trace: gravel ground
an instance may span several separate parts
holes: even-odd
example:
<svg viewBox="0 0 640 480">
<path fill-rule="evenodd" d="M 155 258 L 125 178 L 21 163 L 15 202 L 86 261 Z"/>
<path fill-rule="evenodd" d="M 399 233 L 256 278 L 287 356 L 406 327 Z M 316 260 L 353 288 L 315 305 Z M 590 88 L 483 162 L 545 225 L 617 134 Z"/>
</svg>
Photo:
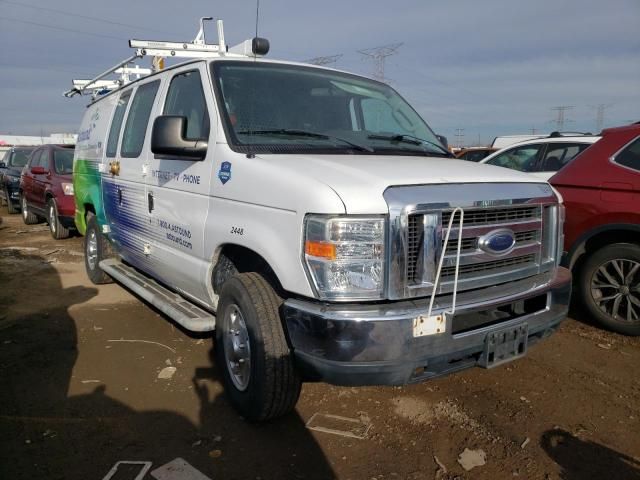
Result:
<svg viewBox="0 0 640 480">
<path fill-rule="evenodd" d="M 236 414 L 226 400 L 213 357 L 211 337 L 186 333 L 116 284 L 94 287 L 85 276 L 80 236 L 57 242 L 50 237 L 45 224 L 28 226 L 2 208 L 0 232 L 0 479 L 103 479 L 117 461 L 152 461 L 152 471 L 179 457 L 211 479 L 501 479 L 640 479 L 640 338 L 622 337 L 581 321 L 581 314 L 573 314 L 554 336 L 531 348 L 526 358 L 492 370 L 474 369 L 419 385 L 404 387 L 339 388 L 323 384 L 305 384 L 295 414 L 266 425 L 250 425 Z M 141 466 L 120 465 L 113 480 L 134 479 Z M 168 479 L 197 479 L 174 475 Z"/>
</svg>

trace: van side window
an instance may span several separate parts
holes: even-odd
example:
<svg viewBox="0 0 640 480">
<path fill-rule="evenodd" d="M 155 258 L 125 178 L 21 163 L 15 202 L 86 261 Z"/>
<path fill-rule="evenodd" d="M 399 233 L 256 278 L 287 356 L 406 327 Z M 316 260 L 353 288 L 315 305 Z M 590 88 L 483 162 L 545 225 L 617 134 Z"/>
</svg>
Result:
<svg viewBox="0 0 640 480">
<path fill-rule="evenodd" d="M 129 99 L 131 94 L 131 89 L 121 95 L 118 101 L 110 129 L 107 145 L 106 154 L 107 157 L 115 157 L 122 123 Z"/>
<path fill-rule="evenodd" d="M 186 139 L 193 140 L 207 140 L 209 136 L 209 117 L 203 90 L 199 71 L 195 70 L 187 72 L 181 73 L 173 77 L 167 95 L 163 114 L 183 116 L 187 118 Z"/>
<path fill-rule="evenodd" d="M 121 147 L 121 156 L 128 158 L 137 158 L 142 151 L 149 119 L 157 91 L 160 84 L 159 80 L 139 86 L 134 97 L 130 108 L 125 126 Z"/>
</svg>

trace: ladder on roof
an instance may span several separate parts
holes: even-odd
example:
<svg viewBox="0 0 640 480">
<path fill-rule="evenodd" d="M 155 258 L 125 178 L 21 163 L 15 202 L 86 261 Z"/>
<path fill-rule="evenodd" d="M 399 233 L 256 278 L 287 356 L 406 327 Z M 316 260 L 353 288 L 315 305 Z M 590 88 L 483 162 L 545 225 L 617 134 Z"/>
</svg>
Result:
<svg viewBox="0 0 640 480">
<path fill-rule="evenodd" d="M 100 95 L 106 94 L 127 84 L 164 68 L 164 58 L 207 58 L 227 56 L 234 57 L 256 57 L 266 55 L 269 49 L 269 42 L 265 39 L 256 37 L 245 41 L 233 47 L 227 47 L 225 42 L 223 24 L 221 18 L 216 21 L 218 40 L 217 44 L 206 44 L 203 22 L 213 20 L 213 17 L 201 17 L 200 22 L 200 28 L 193 42 L 152 41 L 148 40 L 129 40 L 129 47 L 135 49 L 135 54 L 89 80 L 77 79 L 72 80 L 73 87 L 62 94 L 68 98 L 78 95 L 91 94 L 93 99 Z M 146 56 L 153 57 L 152 68 L 142 68 L 132 63 Z M 117 78 L 107 79 L 105 78 L 116 74 Z"/>
</svg>

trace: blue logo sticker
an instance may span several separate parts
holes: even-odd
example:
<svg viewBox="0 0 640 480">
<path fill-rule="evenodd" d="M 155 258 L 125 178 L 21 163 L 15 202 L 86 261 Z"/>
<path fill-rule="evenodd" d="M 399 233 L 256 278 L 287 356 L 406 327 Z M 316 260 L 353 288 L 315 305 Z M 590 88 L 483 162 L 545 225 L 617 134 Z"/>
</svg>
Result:
<svg viewBox="0 0 640 480">
<path fill-rule="evenodd" d="M 220 169 L 218 173 L 218 176 L 223 185 L 224 184 L 225 184 L 230 180 L 231 176 L 231 163 L 226 161 L 221 163 Z"/>
</svg>

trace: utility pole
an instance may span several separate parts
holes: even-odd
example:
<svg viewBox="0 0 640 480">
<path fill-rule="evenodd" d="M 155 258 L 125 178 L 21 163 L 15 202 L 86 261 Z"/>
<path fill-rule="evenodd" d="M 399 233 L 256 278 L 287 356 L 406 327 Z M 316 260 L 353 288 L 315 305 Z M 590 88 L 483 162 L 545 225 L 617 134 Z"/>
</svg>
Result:
<svg viewBox="0 0 640 480">
<path fill-rule="evenodd" d="M 385 62 L 386 58 L 397 53 L 397 51 L 404 43 L 396 43 L 362 50 L 358 50 L 358 53 L 373 60 L 374 64 L 374 70 L 373 77 L 381 82 L 385 82 Z"/>
<path fill-rule="evenodd" d="M 614 104 L 599 104 L 595 106 L 590 104 L 590 107 L 596 109 L 596 132 L 601 132 L 604 125 L 605 111 Z"/>
<path fill-rule="evenodd" d="M 536 135 L 537 133 L 537 129 L 535 127 L 531 127 L 530 131 L 532 135 Z"/>
<path fill-rule="evenodd" d="M 338 55 L 326 56 L 320 56 L 305 60 L 304 63 L 308 63 L 310 64 L 322 66 L 331 64 L 337 62 L 344 54 L 336 54 Z"/>
<path fill-rule="evenodd" d="M 463 144 L 463 140 L 465 135 L 464 132 L 464 128 L 456 128 L 455 139 L 456 137 L 456 144 L 458 148 L 462 148 Z"/>
<path fill-rule="evenodd" d="M 566 112 L 575 108 L 574 106 L 564 105 L 562 106 L 556 106 L 550 109 L 553 111 L 557 111 L 557 117 L 555 121 L 556 125 L 556 130 L 560 131 L 564 130 L 565 123 L 569 123 L 573 121 L 567 119 L 565 113 Z"/>
</svg>

